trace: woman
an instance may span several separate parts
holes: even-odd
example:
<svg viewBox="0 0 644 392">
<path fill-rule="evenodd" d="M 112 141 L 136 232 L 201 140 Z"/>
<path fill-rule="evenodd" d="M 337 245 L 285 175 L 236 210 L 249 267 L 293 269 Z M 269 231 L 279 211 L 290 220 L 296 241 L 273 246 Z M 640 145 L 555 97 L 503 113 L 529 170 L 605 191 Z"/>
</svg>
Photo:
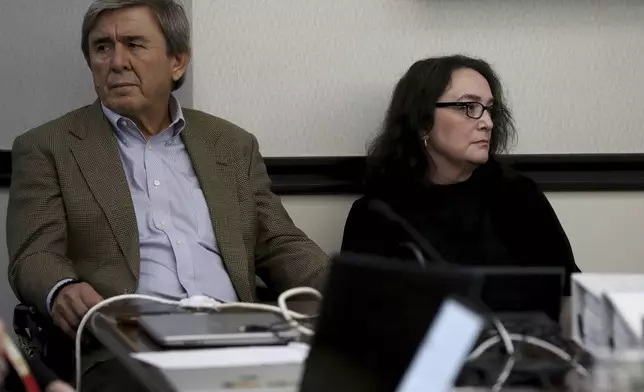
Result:
<svg viewBox="0 0 644 392">
<path fill-rule="evenodd" d="M 40 388 L 46 392 L 73 392 L 72 387 L 65 383 L 56 379 L 56 376 L 40 362 L 28 358 L 27 363 L 34 377 Z M 9 367 L 4 357 L 5 341 L 8 337 L 5 334 L 3 323 L 0 320 L 0 391 L 5 391 L 2 386 L 6 386 L 6 391 L 20 391 L 24 390 L 22 383 L 15 370 Z"/>
<path fill-rule="evenodd" d="M 396 86 L 381 132 L 370 147 L 368 157 L 369 168 L 366 195 L 353 204 L 345 226 L 342 250 L 358 253 L 370 253 L 410 260 L 417 256 L 408 245 L 413 240 L 401 227 L 370 207 L 371 199 L 382 200 L 420 232 L 445 260 L 453 263 L 492 266 L 560 266 L 566 269 L 566 282 L 563 292 L 564 296 L 570 296 L 570 273 L 578 271 L 568 239 L 547 199 L 533 181 L 500 165 L 495 158 L 499 152 L 505 151 L 515 136 L 513 121 L 505 100 L 499 78 L 487 62 L 478 59 L 458 55 L 425 59 L 414 63 Z M 543 311 L 547 312 L 548 305 L 543 304 Z"/>
</svg>

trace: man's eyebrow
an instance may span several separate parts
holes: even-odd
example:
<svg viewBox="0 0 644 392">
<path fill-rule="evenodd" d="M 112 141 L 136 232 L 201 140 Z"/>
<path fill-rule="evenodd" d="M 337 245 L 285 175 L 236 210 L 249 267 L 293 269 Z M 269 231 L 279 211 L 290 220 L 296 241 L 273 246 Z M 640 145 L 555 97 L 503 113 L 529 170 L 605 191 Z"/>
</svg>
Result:
<svg viewBox="0 0 644 392">
<path fill-rule="evenodd" d="M 114 41 L 109 37 L 107 36 L 98 36 L 100 37 L 93 38 L 91 41 L 91 46 L 95 47 L 96 46 L 102 44 L 110 43 Z"/>
<path fill-rule="evenodd" d="M 119 39 L 120 41 L 127 42 L 149 42 L 149 41 L 145 36 L 137 35 L 127 35 L 120 38 Z"/>
<path fill-rule="evenodd" d="M 141 42 L 145 43 L 150 41 L 146 37 L 139 35 L 127 35 L 125 36 L 119 37 L 119 41 L 124 42 Z M 115 41 L 111 37 L 107 36 L 100 36 L 91 40 L 92 46 L 96 46 L 102 44 L 112 43 Z"/>
</svg>

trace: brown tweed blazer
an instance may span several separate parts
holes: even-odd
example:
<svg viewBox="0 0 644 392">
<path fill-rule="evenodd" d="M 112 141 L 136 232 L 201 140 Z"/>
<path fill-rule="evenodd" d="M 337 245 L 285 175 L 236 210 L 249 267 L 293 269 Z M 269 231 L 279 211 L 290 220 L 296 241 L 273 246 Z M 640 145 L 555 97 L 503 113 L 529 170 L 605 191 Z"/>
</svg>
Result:
<svg viewBox="0 0 644 392">
<path fill-rule="evenodd" d="M 13 169 L 7 220 L 7 241 L 10 258 L 8 280 L 19 299 L 46 314 L 46 295 L 60 279 L 73 278 L 88 282 L 104 297 L 136 292 L 139 273 L 139 238 L 133 204 L 119 154 L 113 130 L 97 101 L 91 105 L 75 110 L 18 137 L 13 144 Z M 255 275 L 278 291 L 301 285 L 320 287 L 329 259 L 303 232 L 296 228 L 276 195 L 271 192 L 269 179 L 254 136 L 226 121 L 199 111 L 184 109 L 186 124 L 182 136 L 206 199 L 223 260 L 240 300 L 256 301 Z"/>
</svg>

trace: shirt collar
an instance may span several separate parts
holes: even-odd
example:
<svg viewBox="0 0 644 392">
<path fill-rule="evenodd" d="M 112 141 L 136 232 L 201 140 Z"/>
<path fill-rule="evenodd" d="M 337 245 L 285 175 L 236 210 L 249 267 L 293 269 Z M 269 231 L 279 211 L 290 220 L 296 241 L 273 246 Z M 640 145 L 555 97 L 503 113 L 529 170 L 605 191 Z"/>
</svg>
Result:
<svg viewBox="0 0 644 392">
<path fill-rule="evenodd" d="M 107 107 L 101 101 L 101 107 L 103 112 L 112 126 L 116 131 L 117 137 L 127 144 L 121 133 L 128 130 L 126 124 L 131 124 L 139 133 L 140 131 L 132 120 L 115 112 Z M 182 132 L 185 127 L 185 120 L 181 106 L 176 98 L 171 94 L 170 96 L 169 107 L 171 118 L 171 123 L 169 127 L 173 129 L 172 137 L 178 136 Z"/>
</svg>

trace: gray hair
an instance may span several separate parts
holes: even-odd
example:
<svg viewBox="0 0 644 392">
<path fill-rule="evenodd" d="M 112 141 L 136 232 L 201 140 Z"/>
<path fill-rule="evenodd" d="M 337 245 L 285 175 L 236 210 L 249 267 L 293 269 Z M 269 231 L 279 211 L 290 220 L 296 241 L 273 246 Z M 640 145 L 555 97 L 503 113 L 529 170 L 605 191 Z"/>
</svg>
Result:
<svg viewBox="0 0 644 392">
<path fill-rule="evenodd" d="M 183 5 L 177 1 L 173 0 L 95 0 L 90 6 L 84 17 L 82 27 L 82 39 L 81 43 L 82 51 L 87 62 L 89 63 L 89 35 L 91 31 L 95 26 L 101 14 L 107 11 L 109 11 L 138 6 L 145 6 L 151 9 L 156 17 L 165 38 L 168 55 L 175 55 L 183 53 L 190 53 L 190 26 Z M 184 83 L 186 75 L 184 74 L 181 78 L 173 83 L 173 91 L 178 89 Z"/>
</svg>

